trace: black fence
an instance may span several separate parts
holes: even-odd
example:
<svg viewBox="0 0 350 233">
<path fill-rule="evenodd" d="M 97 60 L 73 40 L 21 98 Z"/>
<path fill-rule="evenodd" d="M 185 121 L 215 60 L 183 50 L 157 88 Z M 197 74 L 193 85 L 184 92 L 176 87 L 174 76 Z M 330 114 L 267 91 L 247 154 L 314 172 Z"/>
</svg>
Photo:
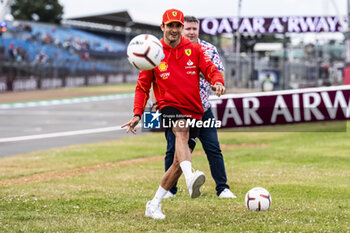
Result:
<svg viewBox="0 0 350 233">
<path fill-rule="evenodd" d="M 0 92 L 24 90 L 47 89 L 65 87 L 88 86 L 136 82 L 137 78 L 137 71 L 130 66 L 126 60 L 115 60 L 117 61 L 94 62 L 85 62 L 75 61 L 58 62 L 42 64 L 37 64 L 30 62 L 22 62 L 0 61 Z"/>
</svg>

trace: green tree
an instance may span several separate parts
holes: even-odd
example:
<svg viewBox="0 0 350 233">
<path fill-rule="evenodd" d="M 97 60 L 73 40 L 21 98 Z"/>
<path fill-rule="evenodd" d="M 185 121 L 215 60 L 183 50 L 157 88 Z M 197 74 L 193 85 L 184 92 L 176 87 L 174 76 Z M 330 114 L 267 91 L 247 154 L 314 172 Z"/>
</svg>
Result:
<svg viewBox="0 0 350 233">
<path fill-rule="evenodd" d="M 11 10 L 12 14 L 15 19 L 24 20 L 33 20 L 43 22 L 60 24 L 62 18 L 63 12 L 63 6 L 56 0 L 15 0 L 11 6 Z"/>
</svg>

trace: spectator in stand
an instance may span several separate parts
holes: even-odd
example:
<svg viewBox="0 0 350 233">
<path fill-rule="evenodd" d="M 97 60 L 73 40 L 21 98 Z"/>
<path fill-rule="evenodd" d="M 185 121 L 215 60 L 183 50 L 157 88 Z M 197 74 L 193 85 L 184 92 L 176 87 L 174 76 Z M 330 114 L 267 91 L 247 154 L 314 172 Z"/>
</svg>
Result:
<svg viewBox="0 0 350 233">
<path fill-rule="evenodd" d="M 37 33 L 32 34 L 30 38 L 30 41 L 39 41 L 41 37 L 41 33 L 39 32 L 35 32 Z"/>
<path fill-rule="evenodd" d="M 88 50 L 90 49 L 90 45 L 88 40 L 86 38 L 83 42 L 83 47 L 82 45 L 83 49 Z"/>
<path fill-rule="evenodd" d="M 76 37 L 74 41 L 73 46 L 75 50 L 80 51 L 81 49 L 81 45 L 80 41 L 81 41 L 79 37 Z"/>
<path fill-rule="evenodd" d="M 70 41 L 69 40 L 65 40 L 63 43 L 63 48 L 67 50 L 69 50 L 71 46 L 70 43 Z"/>
<path fill-rule="evenodd" d="M 51 44 L 53 40 L 51 36 L 52 35 L 46 34 L 43 40 L 43 43 L 46 44 Z"/>
<path fill-rule="evenodd" d="M 54 39 L 53 37 L 53 45 L 57 47 L 61 47 L 61 43 L 59 38 L 57 35 Z"/>
<path fill-rule="evenodd" d="M 38 54 L 37 54 L 35 58 L 33 63 L 36 64 L 44 64 L 48 62 L 49 58 L 45 53 L 46 52 L 42 51 Z"/>
<path fill-rule="evenodd" d="M 90 56 L 88 52 L 83 52 L 81 58 L 84 60 L 86 60 L 90 58 Z"/>
<path fill-rule="evenodd" d="M 15 45 L 11 43 L 9 46 L 8 52 L 10 60 L 13 61 L 15 61 L 16 54 Z"/>
<path fill-rule="evenodd" d="M 26 52 L 23 48 L 22 46 L 18 46 L 16 49 L 16 53 L 15 57 L 16 56 L 15 60 L 18 62 L 26 61 L 27 59 Z"/>
<path fill-rule="evenodd" d="M 110 47 L 108 43 L 106 43 L 105 46 L 105 50 L 106 52 L 110 52 L 111 51 Z"/>
<path fill-rule="evenodd" d="M 32 28 L 30 24 L 26 24 L 26 22 L 23 26 L 23 30 L 30 33 L 32 32 Z"/>
</svg>

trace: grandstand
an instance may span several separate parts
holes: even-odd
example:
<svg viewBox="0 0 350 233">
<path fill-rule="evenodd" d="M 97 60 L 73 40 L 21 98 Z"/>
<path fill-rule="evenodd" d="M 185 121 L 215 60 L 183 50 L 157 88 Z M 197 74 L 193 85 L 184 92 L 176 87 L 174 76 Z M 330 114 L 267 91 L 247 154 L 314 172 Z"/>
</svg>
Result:
<svg viewBox="0 0 350 233">
<path fill-rule="evenodd" d="M 135 81 L 135 71 L 128 63 L 125 56 L 127 43 L 131 37 L 142 32 L 160 31 L 158 26 L 134 23 L 127 12 L 118 12 L 113 14 L 112 20 L 108 21 L 114 28 L 107 27 L 98 20 L 102 16 L 93 16 L 87 17 L 85 23 L 83 18 L 66 20 L 64 25 L 59 25 L 19 20 L 7 22 L 7 29 L 0 38 L 0 58 L 2 61 L 0 68 L 0 91 L 24 90 L 28 89 L 45 88 L 52 88 L 69 85 L 71 86 L 82 85 L 127 82 L 131 82 Z M 47 79 L 56 80 L 48 82 Z M 42 85 L 43 79 L 46 84 Z M 75 76 L 76 80 L 72 81 Z"/>
<path fill-rule="evenodd" d="M 75 60 L 79 59 L 78 55 L 84 52 L 94 53 L 95 52 L 103 52 L 107 55 L 110 54 L 115 56 L 113 57 L 120 57 L 124 55 L 125 49 L 125 44 L 120 42 L 107 39 L 103 37 L 72 28 L 64 27 L 60 27 L 56 25 L 21 21 L 8 22 L 8 29 L 1 39 L 1 42 L 6 45 L 10 42 L 20 45 L 27 51 L 28 51 L 29 59 L 33 59 L 37 53 L 43 51 L 54 61 L 61 59 L 66 60 Z M 56 57 L 58 52 L 61 57 Z"/>
</svg>

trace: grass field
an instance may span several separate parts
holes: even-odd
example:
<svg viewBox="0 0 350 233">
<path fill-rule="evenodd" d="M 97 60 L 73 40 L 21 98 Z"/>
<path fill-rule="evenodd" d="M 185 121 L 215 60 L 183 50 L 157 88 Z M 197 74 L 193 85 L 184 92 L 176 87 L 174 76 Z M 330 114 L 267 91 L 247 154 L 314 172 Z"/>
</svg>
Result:
<svg viewBox="0 0 350 233">
<path fill-rule="evenodd" d="M 163 134 L 159 133 L 132 137 L 96 144 L 83 145 L 16 156 L 0 159 L 0 232 L 350 232 L 350 128 L 348 123 L 346 132 L 331 132 L 321 123 L 297 126 L 302 128 L 306 126 L 320 132 L 282 132 L 284 127 L 280 127 L 280 132 L 220 132 L 219 137 L 222 145 L 229 185 L 238 198 L 222 200 L 216 196 L 214 184 L 205 155 L 198 145 L 193 157 L 193 166 L 205 172 L 208 178 L 202 189 L 202 196 L 196 199 L 191 199 L 185 187 L 184 177 L 180 177 L 179 190 L 176 198 L 164 200 L 162 206 L 163 211 L 166 215 L 166 220 L 154 220 L 144 217 L 145 205 L 153 196 L 159 184 L 163 171 L 163 156 L 165 149 L 165 140 Z M 261 186 L 269 190 L 272 196 L 272 208 L 265 212 L 252 212 L 247 210 L 244 204 L 244 197 L 247 191 L 255 186 Z"/>
</svg>

